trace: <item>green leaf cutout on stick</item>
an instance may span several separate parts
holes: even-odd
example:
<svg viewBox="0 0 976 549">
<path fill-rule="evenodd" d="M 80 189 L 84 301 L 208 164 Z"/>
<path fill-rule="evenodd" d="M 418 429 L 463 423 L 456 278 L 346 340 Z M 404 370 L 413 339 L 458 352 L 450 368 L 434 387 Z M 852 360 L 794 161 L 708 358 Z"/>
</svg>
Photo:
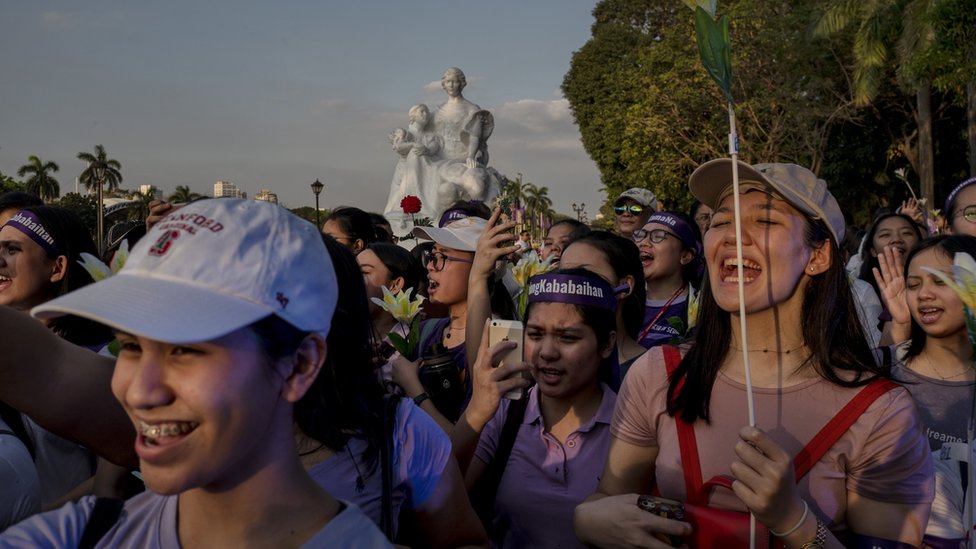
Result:
<svg viewBox="0 0 976 549">
<path fill-rule="evenodd" d="M 731 90 L 731 47 L 729 31 L 729 18 L 725 14 L 716 21 L 700 4 L 704 2 L 700 2 L 695 8 L 695 25 L 698 45 L 702 62 L 707 72 L 719 86 L 729 103 L 733 102 Z M 709 6 L 714 14 L 715 5 L 713 1 Z"/>
</svg>

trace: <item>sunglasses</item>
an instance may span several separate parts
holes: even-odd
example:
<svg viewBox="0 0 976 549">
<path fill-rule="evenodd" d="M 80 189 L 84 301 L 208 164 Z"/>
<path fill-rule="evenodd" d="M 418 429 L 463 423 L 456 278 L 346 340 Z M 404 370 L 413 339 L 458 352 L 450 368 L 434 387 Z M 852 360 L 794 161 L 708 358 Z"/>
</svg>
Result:
<svg viewBox="0 0 976 549">
<path fill-rule="evenodd" d="M 628 212 L 634 215 L 639 215 L 643 212 L 644 208 L 643 206 L 636 204 L 632 204 L 628 206 L 614 206 L 614 211 L 617 215 L 621 215 Z"/>
<path fill-rule="evenodd" d="M 969 222 L 976 223 L 976 205 L 972 205 L 965 207 L 963 210 L 955 212 L 954 217 L 962 216 Z"/>
<path fill-rule="evenodd" d="M 663 229 L 646 230 L 642 229 L 638 229 L 633 232 L 632 238 L 635 243 L 639 243 L 646 239 L 650 239 L 651 242 L 656 243 L 661 243 L 668 237 L 672 237 L 680 241 L 678 236 Z"/>
</svg>

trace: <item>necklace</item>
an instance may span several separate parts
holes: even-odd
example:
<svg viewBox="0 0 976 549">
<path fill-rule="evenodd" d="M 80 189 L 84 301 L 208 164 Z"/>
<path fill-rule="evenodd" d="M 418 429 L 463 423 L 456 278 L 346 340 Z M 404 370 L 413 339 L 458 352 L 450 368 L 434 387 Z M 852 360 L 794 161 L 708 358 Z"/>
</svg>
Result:
<svg viewBox="0 0 976 549">
<path fill-rule="evenodd" d="M 451 339 L 452 333 L 455 330 L 459 330 L 463 331 L 466 327 L 466 326 L 455 327 L 449 324 L 446 329 L 445 332 L 445 338 L 447 339 Z"/>
<path fill-rule="evenodd" d="M 749 349 L 745 351 L 752 353 L 756 352 L 780 354 L 788 355 L 793 352 L 797 351 L 805 347 L 805 344 L 801 344 L 793 348 L 782 351 L 778 351 L 767 348 L 755 349 Z M 732 348 L 733 350 L 740 352 L 744 350 L 733 345 Z"/>
<path fill-rule="evenodd" d="M 925 360 L 932 372 L 934 372 L 937 376 L 943 380 L 951 380 L 965 375 L 970 372 L 971 368 L 966 368 L 962 371 L 958 373 L 948 376 L 943 375 L 934 365 L 928 356 L 924 354 Z"/>
</svg>

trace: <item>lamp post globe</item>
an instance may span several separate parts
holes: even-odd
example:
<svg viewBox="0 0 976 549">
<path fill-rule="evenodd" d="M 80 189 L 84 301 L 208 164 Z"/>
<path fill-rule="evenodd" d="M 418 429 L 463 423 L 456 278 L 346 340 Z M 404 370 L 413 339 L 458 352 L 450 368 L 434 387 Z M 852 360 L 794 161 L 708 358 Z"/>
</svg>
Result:
<svg viewBox="0 0 976 549">
<path fill-rule="evenodd" d="M 325 186 L 318 178 L 311 184 L 311 188 L 315 196 L 315 205 L 316 221 L 316 225 L 321 231 L 320 217 L 319 200 L 319 196 Z"/>
</svg>

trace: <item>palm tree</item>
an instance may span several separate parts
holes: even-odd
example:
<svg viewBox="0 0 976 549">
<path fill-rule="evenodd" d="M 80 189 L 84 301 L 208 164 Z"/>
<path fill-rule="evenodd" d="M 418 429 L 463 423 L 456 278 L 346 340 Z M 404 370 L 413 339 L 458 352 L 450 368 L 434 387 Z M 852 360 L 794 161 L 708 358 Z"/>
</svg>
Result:
<svg viewBox="0 0 976 549">
<path fill-rule="evenodd" d="M 128 194 L 133 203 L 128 209 L 128 220 L 145 220 L 149 214 L 149 205 L 155 198 L 156 190 L 156 186 L 150 186 L 148 192 L 144 193 L 140 192 L 135 192 Z"/>
<path fill-rule="evenodd" d="M 201 193 L 192 192 L 188 186 L 184 185 L 178 185 L 173 193 L 168 197 L 168 201 L 172 203 L 184 203 L 192 201 L 202 197 Z"/>
<path fill-rule="evenodd" d="M 19 176 L 23 177 L 28 174 L 32 174 L 30 178 L 26 181 L 26 191 L 35 194 L 47 202 L 58 198 L 60 194 L 60 189 L 59 182 L 47 172 L 55 172 L 59 171 L 59 166 L 52 161 L 44 162 L 37 156 L 32 155 L 28 157 L 29 163 L 19 168 L 17 172 Z"/>
<path fill-rule="evenodd" d="M 552 201 L 548 194 L 548 187 L 540 186 L 527 182 L 523 187 L 526 216 L 529 221 L 530 233 L 532 233 L 533 238 L 537 237 L 541 238 L 542 226 L 541 217 L 552 218 Z"/>
<path fill-rule="evenodd" d="M 80 181 L 89 191 L 97 185 L 92 167 L 95 162 L 101 162 L 106 166 L 104 183 L 106 184 L 107 191 L 111 192 L 117 188 L 123 180 L 122 176 L 120 172 L 121 166 L 120 162 L 114 159 L 108 159 L 104 146 L 100 144 L 95 147 L 95 154 L 84 152 L 78 153 L 77 158 L 89 164 L 80 175 Z"/>
<path fill-rule="evenodd" d="M 925 70 L 923 56 L 935 38 L 929 15 L 931 0 L 909 0 L 905 2 L 865 2 L 846 0 L 833 0 L 816 26 L 815 33 L 821 36 L 835 34 L 851 26 L 856 25 L 853 44 L 854 66 L 853 84 L 855 105 L 866 106 L 872 102 L 882 86 L 886 69 L 890 66 L 889 58 L 894 57 L 898 79 L 902 85 L 913 91 L 916 97 L 915 117 L 918 130 L 918 138 L 915 159 L 908 158 L 920 177 L 922 194 L 930 206 L 934 205 L 934 152 L 932 132 L 931 93 L 933 81 L 931 72 Z"/>
</svg>

